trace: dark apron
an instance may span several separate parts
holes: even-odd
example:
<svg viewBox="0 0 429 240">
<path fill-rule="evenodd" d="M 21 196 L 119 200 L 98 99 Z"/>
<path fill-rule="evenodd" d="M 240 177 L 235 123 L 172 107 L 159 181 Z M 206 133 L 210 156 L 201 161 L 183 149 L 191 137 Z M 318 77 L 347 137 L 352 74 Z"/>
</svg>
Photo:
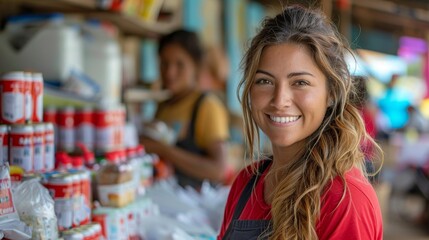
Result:
<svg viewBox="0 0 429 240">
<path fill-rule="evenodd" d="M 195 141 L 195 131 L 196 119 L 199 107 L 202 101 L 206 95 L 206 93 L 202 93 L 196 101 L 193 108 L 192 112 L 191 119 L 185 138 L 177 142 L 176 146 L 180 148 L 199 155 L 205 156 L 208 154 L 204 150 L 198 147 Z M 202 187 L 203 180 L 198 179 L 187 175 L 176 168 L 175 170 L 175 174 L 177 178 L 179 185 L 183 187 L 190 186 L 198 190 Z"/>
<path fill-rule="evenodd" d="M 261 235 L 270 231 L 270 220 L 238 220 L 247 202 L 251 195 L 253 188 L 256 184 L 258 180 L 260 175 L 265 171 L 272 161 L 266 160 L 259 166 L 258 174 L 254 175 L 245 187 L 241 195 L 237 204 L 230 224 L 224 235 L 223 240 L 251 240 L 262 239 Z"/>
</svg>

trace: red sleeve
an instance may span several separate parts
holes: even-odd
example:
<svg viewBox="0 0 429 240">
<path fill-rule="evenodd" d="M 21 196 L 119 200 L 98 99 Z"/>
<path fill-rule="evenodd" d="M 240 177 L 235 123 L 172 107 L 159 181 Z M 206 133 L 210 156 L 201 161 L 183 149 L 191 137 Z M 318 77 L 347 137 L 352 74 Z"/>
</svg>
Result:
<svg viewBox="0 0 429 240">
<path fill-rule="evenodd" d="M 353 240 L 382 240 L 383 236 L 382 217 L 377 197 L 373 188 L 363 176 L 360 177 L 346 176 L 347 188 L 343 199 L 341 200 L 344 189 L 344 184 L 340 178 L 335 179 L 322 197 L 321 215 L 316 226 L 317 234 L 320 240 L 340 240 L 344 239 Z M 355 172 L 359 170 L 351 170 Z"/>
<path fill-rule="evenodd" d="M 237 176 L 232 185 L 229 193 L 224 212 L 223 222 L 222 223 L 219 235 L 217 237 L 218 240 L 222 239 L 230 223 L 234 213 L 235 208 L 238 202 L 240 196 L 247 183 L 250 179 L 251 175 L 251 170 L 250 166 L 241 171 Z"/>
</svg>

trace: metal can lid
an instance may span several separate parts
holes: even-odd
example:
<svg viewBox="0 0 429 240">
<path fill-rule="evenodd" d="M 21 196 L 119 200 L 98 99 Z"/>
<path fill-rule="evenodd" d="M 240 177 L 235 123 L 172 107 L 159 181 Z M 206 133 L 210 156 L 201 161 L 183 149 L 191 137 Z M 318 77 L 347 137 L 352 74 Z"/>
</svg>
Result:
<svg viewBox="0 0 429 240">
<path fill-rule="evenodd" d="M 42 73 L 38 72 L 33 72 L 32 74 L 32 78 L 34 82 L 43 82 L 43 77 Z"/>
<path fill-rule="evenodd" d="M 0 133 L 7 133 L 9 128 L 8 129 L 8 125 L 0 125 Z"/>
<path fill-rule="evenodd" d="M 35 123 L 37 124 L 33 124 L 34 132 L 35 133 L 44 133 L 46 128 L 45 126 L 47 126 L 43 123 Z"/>
<path fill-rule="evenodd" d="M 10 132 L 13 133 L 33 133 L 33 126 L 30 124 L 13 124 L 11 125 L 10 126 Z"/>
<path fill-rule="evenodd" d="M 48 181 L 50 184 L 61 183 L 68 183 L 72 184 L 74 179 L 72 175 L 68 173 L 56 173 L 58 174 L 54 174 L 50 176 L 49 177 Z"/>
<path fill-rule="evenodd" d="M 45 129 L 46 131 L 50 130 L 54 130 L 54 126 L 53 123 L 49 122 L 43 122 L 45 123 L 41 123 L 45 125 Z"/>
<path fill-rule="evenodd" d="M 20 71 L 13 71 L 15 72 L 10 72 L 3 75 L 1 79 L 2 80 L 6 80 L 21 81 L 25 81 L 25 77 L 24 72 Z"/>
</svg>

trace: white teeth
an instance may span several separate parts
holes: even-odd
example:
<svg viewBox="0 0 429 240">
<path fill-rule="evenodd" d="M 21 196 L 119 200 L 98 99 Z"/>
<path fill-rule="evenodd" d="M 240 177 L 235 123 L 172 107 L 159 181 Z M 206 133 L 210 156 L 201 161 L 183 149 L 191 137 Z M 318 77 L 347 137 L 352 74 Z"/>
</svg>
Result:
<svg viewBox="0 0 429 240">
<path fill-rule="evenodd" d="M 282 123 L 286 123 L 293 122 L 299 119 L 299 116 L 289 117 L 282 117 L 270 116 L 270 119 L 274 121 L 275 122 Z"/>
</svg>

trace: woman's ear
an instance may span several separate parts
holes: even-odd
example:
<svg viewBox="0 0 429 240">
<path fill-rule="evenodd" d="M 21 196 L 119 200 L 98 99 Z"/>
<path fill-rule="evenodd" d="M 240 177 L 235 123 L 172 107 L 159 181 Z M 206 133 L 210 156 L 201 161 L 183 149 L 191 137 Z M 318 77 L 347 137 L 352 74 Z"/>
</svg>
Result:
<svg viewBox="0 0 429 240">
<path fill-rule="evenodd" d="M 334 102 L 332 98 L 329 98 L 328 101 L 328 107 L 332 107 L 334 104 Z"/>
</svg>

